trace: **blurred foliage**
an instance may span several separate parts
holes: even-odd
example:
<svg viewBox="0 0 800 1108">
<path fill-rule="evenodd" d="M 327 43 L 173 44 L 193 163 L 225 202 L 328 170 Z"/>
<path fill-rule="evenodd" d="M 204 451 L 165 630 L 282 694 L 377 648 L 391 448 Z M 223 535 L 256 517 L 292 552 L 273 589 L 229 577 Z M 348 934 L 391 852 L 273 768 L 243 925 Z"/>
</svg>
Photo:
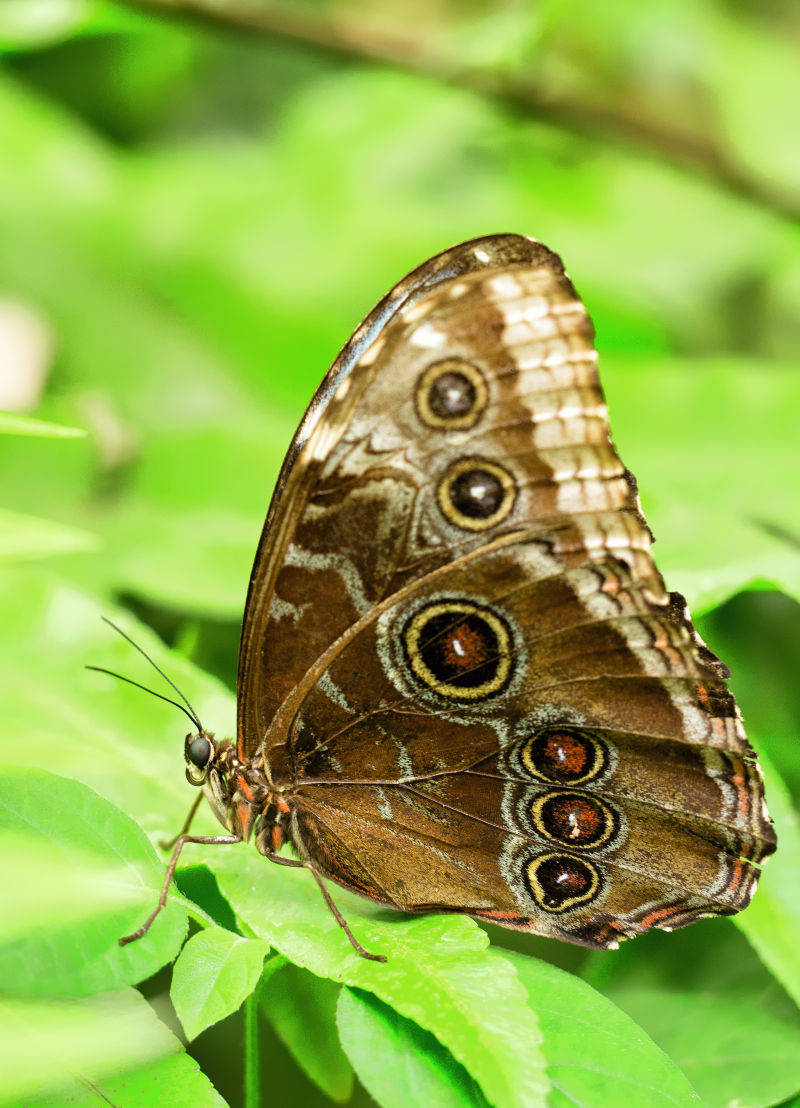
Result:
<svg viewBox="0 0 800 1108">
<path fill-rule="evenodd" d="M 1 816 L 4 885 L 15 890 L 0 938 L 4 999 L 0 1009 L 0 1104 L 242 1104 L 243 1069 L 241 1001 L 256 988 L 264 1078 L 273 1100 L 309 1104 L 421 1101 L 476 1105 L 590 1105 L 699 1103 L 769 1105 L 800 1096 L 800 972 L 798 691 L 800 551 L 797 431 L 800 270 L 800 159 L 793 121 L 800 98 L 799 11 L 790 0 L 496 1 L 230 0 L 0 0 L 0 310 L 0 394 L 18 410 L 0 422 L 0 544 L 4 599 L 0 669 L 6 728 Z M 154 944 L 117 950 L 115 940 L 160 883 L 161 868 L 148 841 L 174 835 L 188 805 L 178 723 L 163 704 L 81 670 L 86 661 L 143 674 L 98 616 L 115 610 L 219 733 L 231 733 L 238 626 L 250 565 L 278 468 L 298 419 L 339 345 L 382 292 L 424 258 L 462 239 L 506 229 L 535 235 L 562 254 L 595 320 L 616 445 L 638 479 L 662 572 L 689 599 L 707 642 L 725 658 L 754 743 L 771 764 L 768 793 L 782 846 L 741 924 L 711 920 L 677 936 L 649 935 L 616 956 L 594 955 L 523 936 L 448 918 L 403 919 L 341 894 L 356 932 L 396 953 L 388 968 L 350 960 L 311 883 L 244 850 L 192 854 Z M 173 985 L 163 971 L 141 987 L 150 1004 L 129 987 L 175 957 L 186 910 L 201 927 L 178 960 Z"/>
</svg>

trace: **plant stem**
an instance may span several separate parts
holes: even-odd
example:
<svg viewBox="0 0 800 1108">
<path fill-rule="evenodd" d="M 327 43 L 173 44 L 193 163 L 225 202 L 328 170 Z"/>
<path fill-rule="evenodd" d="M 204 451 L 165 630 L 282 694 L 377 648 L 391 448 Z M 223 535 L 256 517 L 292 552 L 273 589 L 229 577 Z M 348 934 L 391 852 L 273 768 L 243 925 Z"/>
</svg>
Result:
<svg viewBox="0 0 800 1108">
<path fill-rule="evenodd" d="M 258 1000 L 257 991 L 248 996 L 243 1005 L 244 1019 L 244 1108 L 260 1108 L 260 1064 L 258 1022 Z"/>
</svg>

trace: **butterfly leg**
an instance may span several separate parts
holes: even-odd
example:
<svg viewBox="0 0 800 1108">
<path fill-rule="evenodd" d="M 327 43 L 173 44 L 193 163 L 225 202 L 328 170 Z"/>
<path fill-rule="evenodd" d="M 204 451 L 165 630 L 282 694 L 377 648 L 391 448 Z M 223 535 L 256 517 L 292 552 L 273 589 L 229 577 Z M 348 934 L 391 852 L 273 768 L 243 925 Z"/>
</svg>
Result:
<svg viewBox="0 0 800 1108">
<path fill-rule="evenodd" d="M 178 834 L 169 840 L 159 842 L 159 847 L 164 850 L 169 850 L 173 848 L 180 837 L 187 834 L 199 807 L 204 798 L 204 794 L 201 790 L 198 794 L 192 804 L 182 827 Z"/>
<path fill-rule="evenodd" d="M 141 938 L 149 929 L 160 912 L 166 904 L 169 888 L 172 881 L 181 851 L 186 843 L 194 843 L 215 845 L 220 844 L 234 844 L 242 841 L 240 836 L 227 835 L 209 836 L 191 836 L 182 832 L 176 839 L 172 855 L 166 871 L 157 906 L 139 929 L 132 934 L 119 939 L 119 945 L 126 945 Z M 189 822 L 194 814 L 194 808 L 189 815 Z"/>
<path fill-rule="evenodd" d="M 266 853 L 265 856 L 275 863 L 295 868 L 306 868 L 311 872 L 319 887 L 328 908 L 338 923 L 343 929 L 354 950 L 362 957 L 366 959 L 386 963 L 386 956 L 373 954 L 365 950 L 354 936 L 349 926 L 337 907 L 324 882 L 323 878 L 311 861 L 302 861 L 283 857 L 273 853 Z"/>
</svg>

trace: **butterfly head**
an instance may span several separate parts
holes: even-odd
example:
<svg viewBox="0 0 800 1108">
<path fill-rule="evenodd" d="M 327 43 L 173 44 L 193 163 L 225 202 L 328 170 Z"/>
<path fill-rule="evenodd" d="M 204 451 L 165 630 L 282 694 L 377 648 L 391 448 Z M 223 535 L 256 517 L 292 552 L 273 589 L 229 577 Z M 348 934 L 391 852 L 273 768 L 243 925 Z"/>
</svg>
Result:
<svg viewBox="0 0 800 1108">
<path fill-rule="evenodd" d="M 195 733 L 190 733 L 186 735 L 184 746 L 184 754 L 186 761 L 186 776 L 188 781 L 195 786 L 202 786 L 206 781 L 209 770 L 217 759 L 218 750 L 213 733 L 208 732 L 201 728 Z"/>
</svg>

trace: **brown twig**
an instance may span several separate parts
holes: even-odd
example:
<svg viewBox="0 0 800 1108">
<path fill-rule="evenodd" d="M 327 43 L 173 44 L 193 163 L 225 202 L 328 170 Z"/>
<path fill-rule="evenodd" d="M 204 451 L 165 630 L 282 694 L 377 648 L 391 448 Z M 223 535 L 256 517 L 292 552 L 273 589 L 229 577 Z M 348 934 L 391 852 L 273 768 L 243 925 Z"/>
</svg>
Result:
<svg viewBox="0 0 800 1108">
<path fill-rule="evenodd" d="M 800 198 L 789 189 L 753 176 L 730 159 L 715 138 L 650 119 L 620 105 L 597 106 L 582 99 L 562 96 L 556 100 L 529 78 L 511 73 L 492 73 L 483 69 L 467 69 L 438 53 L 430 44 L 414 36 L 412 26 L 378 30 L 367 21 L 311 15 L 287 3 L 268 3 L 263 0 L 119 0 L 129 6 L 173 16 L 280 38 L 352 60 L 381 62 L 493 99 L 518 113 L 554 125 L 592 141 L 604 141 L 645 152 L 661 160 L 704 175 L 730 192 L 789 220 L 800 221 Z"/>
</svg>

